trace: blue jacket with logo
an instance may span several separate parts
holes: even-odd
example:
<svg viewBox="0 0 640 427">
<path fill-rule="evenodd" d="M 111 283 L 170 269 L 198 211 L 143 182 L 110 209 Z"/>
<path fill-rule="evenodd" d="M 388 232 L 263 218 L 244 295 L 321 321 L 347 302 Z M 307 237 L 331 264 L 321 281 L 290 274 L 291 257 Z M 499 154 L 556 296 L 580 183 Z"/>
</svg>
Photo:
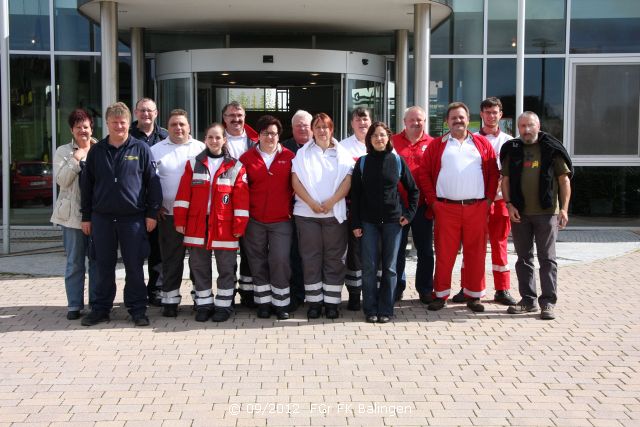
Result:
<svg viewBox="0 0 640 427">
<path fill-rule="evenodd" d="M 86 163 L 80 176 L 82 221 L 90 221 L 93 212 L 106 215 L 121 216 L 143 215 L 146 217 L 155 219 L 162 203 L 162 192 L 159 179 L 156 174 L 150 150 L 146 143 L 130 136 L 121 146 L 116 148 L 108 143 L 108 137 L 100 141 L 92 147 L 87 156 Z"/>
</svg>

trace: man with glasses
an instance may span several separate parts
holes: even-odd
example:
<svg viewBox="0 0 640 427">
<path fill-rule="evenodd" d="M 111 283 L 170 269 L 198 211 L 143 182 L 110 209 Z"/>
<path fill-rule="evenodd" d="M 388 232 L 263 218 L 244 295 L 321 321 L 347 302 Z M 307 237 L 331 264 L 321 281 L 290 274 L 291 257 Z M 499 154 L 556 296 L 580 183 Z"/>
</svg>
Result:
<svg viewBox="0 0 640 427">
<path fill-rule="evenodd" d="M 134 113 L 137 120 L 132 123 L 129 132 L 132 137 L 145 142 L 150 147 L 163 140 L 168 137 L 168 131 L 157 125 L 156 121 L 158 114 L 156 103 L 151 98 L 141 98 L 135 105 Z M 162 276 L 162 260 L 160 252 L 158 233 L 158 227 L 148 234 L 150 249 L 150 253 L 147 261 L 148 277 L 147 291 L 150 305 L 157 306 L 161 306 Z"/>
<path fill-rule="evenodd" d="M 238 159 L 257 142 L 257 133 L 250 127 L 245 124 L 245 118 L 246 116 L 244 107 L 238 101 L 232 101 L 224 106 L 222 110 L 223 121 L 225 126 L 225 136 L 227 140 L 226 145 L 230 155 L 234 158 Z M 253 281 L 245 251 L 243 238 L 240 238 L 240 273 L 238 282 L 241 301 L 241 305 L 250 308 L 255 308 Z"/>
</svg>

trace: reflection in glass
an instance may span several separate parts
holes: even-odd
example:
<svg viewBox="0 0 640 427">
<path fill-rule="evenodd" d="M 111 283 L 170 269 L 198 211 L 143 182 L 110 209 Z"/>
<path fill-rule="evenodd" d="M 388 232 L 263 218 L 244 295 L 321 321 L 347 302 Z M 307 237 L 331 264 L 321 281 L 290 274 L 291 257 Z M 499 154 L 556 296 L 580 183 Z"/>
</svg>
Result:
<svg viewBox="0 0 640 427">
<path fill-rule="evenodd" d="M 49 28 L 49 0 L 10 0 L 9 5 L 10 49 L 21 50 L 50 50 Z"/>
<path fill-rule="evenodd" d="M 446 109 L 449 103 L 456 101 L 464 102 L 469 108 L 471 112 L 469 130 L 476 131 L 480 129 L 479 105 L 482 98 L 482 59 L 431 59 L 430 79 L 429 134 L 434 137 L 439 136 L 447 132 L 445 120 Z"/>
<path fill-rule="evenodd" d="M 564 91 L 564 60 L 560 58 L 530 58 L 525 60 L 525 66 L 524 109 L 535 112 L 540 117 L 542 130 L 549 132 L 562 141 L 563 135 Z M 503 104 L 505 118 L 513 118 L 515 111 L 515 79 L 516 59 L 488 59 L 487 64 L 487 96 L 496 96 L 500 98 Z"/>
<path fill-rule="evenodd" d="M 576 66 L 575 81 L 575 113 L 573 127 L 574 155 L 639 155 L 639 136 L 640 64 L 586 64 Z"/>
<path fill-rule="evenodd" d="M 347 122 L 348 132 L 351 132 L 348 123 L 350 123 L 350 115 L 353 110 L 358 107 L 368 108 L 371 112 L 371 117 L 372 121 L 383 120 L 384 95 L 383 92 L 384 85 L 381 83 L 363 80 L 349 79 L 347 91 Z"/>
<path fill-rule="evenodd" d="M 27 56 L 13 55 L 10 60 L 10 105 L 12 121 L 11 126 L 11 202 L 13 207 L 23 207 L 33 209 L 34 215 L 17 215 L 11 220 L 11 224 L 46 224 L 51 213 L 52 196 L 51 157 L 51 99 L 53 92 L 50 83 L 50 62 L 47 56 Z"/>
<path fill-rule="evenodd" d="M 56 99 L 57 112 L 56 116 L 57 128 L 57 136 L 56 140 L 57 146 L 69 143 L 72 137 L 67 120 L 70 113 L 77 108 L 83 108 L 93 117 L 94 123 L 93 136 L 99 139 L 102 135 L 101 95 L 101 75 L 100 56 L 57 56 L 55 61 L 58 95 Z"/>
<path fill-rule="evenodd" d="M 607 216 L 612 217 L 628 217 L 637 219 L 640 215 L 640 167 L 623 166 L 607 167 L 578 167 L 574 171 L 574 176 L 572 180 L 572 194 L 570 208 L 570 215 L 597 217 Z"/>
<path fill-rule="evenodd" d="M 570 32 L 570 53 L 635 53 L 640 52 L 640 1 L 636 0 L 583 0 L 572 3 Z"/>
<path fill-rule="evenodd" d="M 158 81 L 158 98 L 159 102 L 158 107 L 158 123 L 163 124 L 167 122 L 171 110 L 176 109 L 183 109 L 190 113 L 191 105 L 191 100 L 190 95 L 191 91 L 189 78 L 179 78 L 175 79 L 162 80 Z"/>
<path fill-rule="evenodd" d="M 530 54 L 545 54 L 564 53 L 565 49 L 565 9 L 566 5 L 564 0 L 537 0 L 526 2 L 526 20 L 525 43 L 525 53 Z M 573 7 L 579 7 L 578 4 Z"/>
<path fill-rule="evenodd" d="M 99 26 L 93 24 L 92 21 L 80 15 L 77 9 L 78 5 L 78 0 L 55 0 L 54 5 L 54 15 L 55 49 L 58 51 L 100 51 L 100 30 Z"/>
<path fill-rule="evenodd" d="M 517 25 L 517 14 L 518 2 L 511 0 L 492 0 L 488 2 L 488 18 L 487 41 L 487 54 L 516 54 Z"/>
<path fill-rule="evenodd" d="M 483 0 L 452 0 L 450 3 L 453 9 L 453 13 L 450 18 L 445 21 L 432 32 L 431 37 L 431 54 L 481 54 L 483 48 L 482 44 L 483 40 Z"/>
</svg>

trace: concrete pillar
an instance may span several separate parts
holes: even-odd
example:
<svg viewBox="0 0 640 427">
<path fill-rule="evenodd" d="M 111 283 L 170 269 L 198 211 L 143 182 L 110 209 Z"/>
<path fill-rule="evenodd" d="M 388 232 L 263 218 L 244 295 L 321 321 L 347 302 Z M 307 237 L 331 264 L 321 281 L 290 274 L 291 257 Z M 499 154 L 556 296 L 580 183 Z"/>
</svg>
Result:
<svg viewBox="0 0 640 427">
<path fill-rule="evenodd" d="M 118 100 L 118 66 L 117 43 L 117 3 L 110 1 L 104 1 L 100 3 L 101 46 L 101 62 L 102 80 L 101 84 L 102 112 L 103 118 L 108 106 L 112 104 Z M 106 122 L 103 128 L 103 138 L 108 134 Z"/>
<path fill-rule="evenodd" d="M 144 80 L 145 74 L 144 70 L 145 64 L 144 55 L 143 32 L 142 28 L 137 27 L 135 28 L 131 28 L 131 55 L 132 77 L 132 102 L 135 103 L 144 96 Z"/>
<path fill-rule="evenodd" d="M 525 0 L 518 0 L 517 36 L 517 46 L 516 69 L 516 106 L 515 115 L 516 123 L 514 123 L 514 127 L 517 134 L 517 119 L 524 110 L 524 65 L 525 43 Z"/>
<path fill-rule="evenodd" d="M 396 30 L 396 43 L 395 66 L 395 74 L 396 78 L 395 87 L 395 98 L 396 120 L 396 124 L 395 126 L 396 132 L 399 132 L 404 128 L 403 115 L 407 107 L 408 79 L 408 30 L 402 30 Z"/>
<path fill-rule="evenodd" d="M 426 111 L 425 130 L 429 133 L 429 82 L 430 34 L 431 8 L 430 4 L 420 3 L 414 5 L 414 60 L 415 64 L 414 97 L 414 105 L 421 106 Z"/>
</svg>

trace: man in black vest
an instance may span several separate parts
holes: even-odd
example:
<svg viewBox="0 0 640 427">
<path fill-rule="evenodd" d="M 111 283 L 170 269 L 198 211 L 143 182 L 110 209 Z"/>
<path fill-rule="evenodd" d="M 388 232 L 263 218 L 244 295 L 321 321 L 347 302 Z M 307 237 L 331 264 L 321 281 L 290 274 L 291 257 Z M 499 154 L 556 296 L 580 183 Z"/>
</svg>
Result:
<svg viewBox="0 0 640 427">
<path fill-rule="evenodd" d="M 507 312 L 511 314 L 521 314 L 535 312 L 542 306 L 541 319 L 550 320 L 555 318 L 554 308 L 557 300 L 557 269 L 555 245 L 559 228 L 563 229 L 568 224 L 568 208 L 571 192 L 570 179 L 573 174 L 572 162 L 562 143 L 547 133 L 540 131 L 540 121 L 535 113 L 528 111 L 521 114 L 518 119 L 518 128 L 520 137 L 509 141 L 501 148 L 500 156 L 502 167 L 502 191 L 512 225 L 512 236 L 517 255 L 516 270 L 521 298 L 517 305 L 509 307 Z M 533 252 L 534 238 L 540 267 L 541 296 L 537 298 Z"/>
</svg>

